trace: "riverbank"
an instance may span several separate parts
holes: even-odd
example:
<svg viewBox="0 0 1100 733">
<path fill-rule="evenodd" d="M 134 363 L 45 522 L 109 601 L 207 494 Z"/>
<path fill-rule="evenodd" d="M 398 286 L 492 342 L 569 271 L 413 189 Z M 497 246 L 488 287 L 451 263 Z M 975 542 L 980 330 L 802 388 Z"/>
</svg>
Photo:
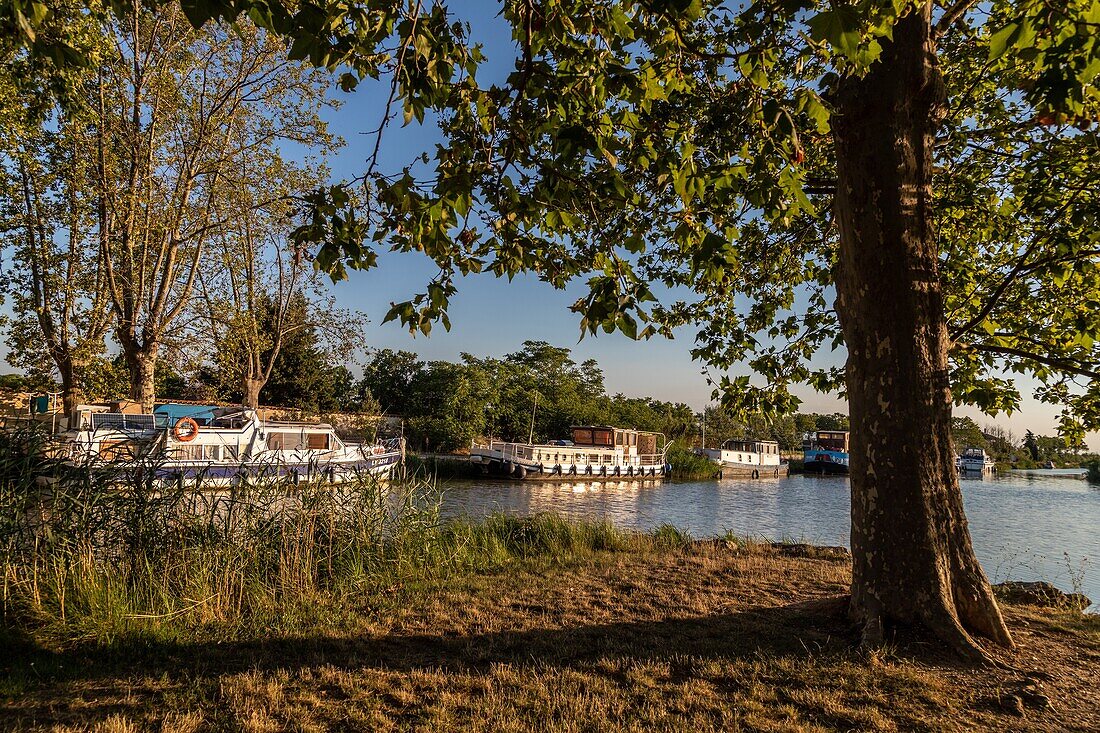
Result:
<svg viewBox="0 0 1100 733">
<path fill-rule="evenodd" d="M 844 550 L 746 542 L 732 537 L 698 542 L 667 526 L 649 534 L 623 532 L 605 524 L 571 523 L 546 515 L 527 520 L 503 517 L 439 526 L 433 566 L 421 566 L 410 550 L 408 563 L 390 565 L 349 585 L 336 582 L 298 594 L 290 578 L 269 578 L 270 615 L 256 607 L 239 619 L 201 610 L 219 607 L 220 599 L 176 598 L 177 613 L 129 613 L 107 634 L 89 638 L 87 628 L 65 629 L 78 618 L 75 606 L 65 620 L 6 616 L 0 675 L 0 729 L 215 731 L 393 729 L 556 730 L 696 729 L 814 731 L 837 730 L 1096 730 L 1100 724 L 1092 683 L 1100 657 L 1100 619 L 1068 610 L 1005 605 L 1006 616 L 1020 648 L 1003 659 L 1019 670 L 971 669 L 928 651 L 918 638 L 902 638 L 869 658 L 854 652 L 855 633 L 844 619 L 805 602 L 834 598 L 848 586 L 850 562 Z"/>
</svg>

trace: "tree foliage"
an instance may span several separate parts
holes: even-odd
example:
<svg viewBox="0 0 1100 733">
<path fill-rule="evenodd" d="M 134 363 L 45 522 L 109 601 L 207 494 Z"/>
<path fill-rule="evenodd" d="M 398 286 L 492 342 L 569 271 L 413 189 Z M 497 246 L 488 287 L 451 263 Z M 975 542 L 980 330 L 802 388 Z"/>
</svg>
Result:
<svg viewBox="0 0 1100 733">
<path fill-rule="evenodd" d="M 497 359 L 464 354 L 460 362 L 423 362 L 412 352 L 379 350 L 365 367 L 359 392 L 373 394 L 385 414 L 405 418 L 407 434 L 414 446 L 432 450 L 447 451 L 467 448 L 472 438 L 490 438 L 525 441 L 532 437 L 538 441 L 567 438 L 572 424 L 606 424 L 663 432 L 670 438 L 688 436 L 695 431 L 695 417 L 690 407 L 649 398 L 629 398 L 620 394 L 609 397 L 604 391 L 602 370 L 593 359 L 577 364 L 568 349 L 537 341 L 526 341 L 521 350 Z"/>
</svg>

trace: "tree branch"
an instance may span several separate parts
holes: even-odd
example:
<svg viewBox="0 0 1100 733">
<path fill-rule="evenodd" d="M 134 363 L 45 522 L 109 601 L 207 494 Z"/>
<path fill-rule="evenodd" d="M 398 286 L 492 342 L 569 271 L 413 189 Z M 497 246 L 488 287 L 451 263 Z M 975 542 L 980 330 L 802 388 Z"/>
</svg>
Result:
<svg viewBox="0 0 1100 733">
<path fill-rule="evenodd" d="M 984 344 L 965 344 L 970 348 L 978 351 L 1007 356 L 1012 356 L 1054 368 L 1074 375 L 1087 377 L 1096 380 L 1100 380 L 1100 371 L 1072 360 L 1044 355 L 1013 347 Z"/>
<path fill-rule="evenodd" d="M 978 0 L 958 0 L 953 5 L 946 9 L 944 14 L 937 23 L 934 29 L 934 35 L 938 36 L 947 30 L 967 12 L 972 7 L 977 4 Z"/>
</svg>

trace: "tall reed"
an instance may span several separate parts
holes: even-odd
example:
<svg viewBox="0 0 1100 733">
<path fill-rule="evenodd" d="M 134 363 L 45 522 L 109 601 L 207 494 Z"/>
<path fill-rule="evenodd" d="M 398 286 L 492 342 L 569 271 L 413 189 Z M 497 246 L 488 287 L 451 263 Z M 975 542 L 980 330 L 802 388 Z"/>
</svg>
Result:
<svg viewBox="0 0 1100 733">
<path fill-rule="evenodd" d="M 530 518 L 496 516 L 483 521 L 440 521 L 441 491 L 433 479 L 420 476 L 381 481 L 370 476 L 339 484 L 251 479 L 223 489 L 197 482 L 158 482 L 154 459 L 123 472 L 91 467 L 74 467 L 50 455 L 46 436 L 34 430 L 0 431 L 0 625 L 45 641 L 87 640 L 106 644 L 122 636 L 152 634 L 164 638 L 190 637 L 196 633 L 232 635 L 247 629 L 289 633 L 341 621 L 419 581 L 459 571 L 495 569 L 534 558 L 564 562 L 594 551 L 627 549 L 647 542 L 602 523 L 570 523 L 549 515 Z"/>
<path fill-rule="evenodd" d="M 118 634 L 142 628 L 210 622 L 226 625 L 293 624 L 299 610 L 325 596 L 328 604 L 429 562 L 430 538 L 439 532 L 439 493 L 434 483 L 428 480 L 383 482 L 368 475 L 337 486 L 306 481 L 297 485 L 273 479 L 246 480 L 226 489 L 197 483 L 155 482 L 156 466 L 151 463 L 123 472 L 72 466 L 49 456 L 44 435 L 30 429 L 0 433 L 0 561 L 3 571 L 0 599 L 4 624 L 60 637 L 88 637 L 106 641 Z"/>
</svg>

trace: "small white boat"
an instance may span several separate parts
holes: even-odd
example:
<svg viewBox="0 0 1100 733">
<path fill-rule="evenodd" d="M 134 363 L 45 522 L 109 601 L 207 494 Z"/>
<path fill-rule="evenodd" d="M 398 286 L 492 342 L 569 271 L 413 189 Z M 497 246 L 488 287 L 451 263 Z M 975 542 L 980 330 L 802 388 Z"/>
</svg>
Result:
<svg viewBox="0 0 1100 733">
<path fill-rule="evenodd" d="M 995 469 L 995 463 L 982 448 L 968 448 L 963 452 L 958 463 L 961 471 L 969 473 L 992 473 Z"/>
<path fill-rule="evenodd" d="M 544 444 L 506 442 L 491 440 L 486 443 L 473 442 L 469 461 L 481 467 L 484 473 L 519 479 L 567 480 L 572 477 L 583 477 L 590 480 L 653 477 L 663 477 L 672 471 L 665 459 L 668 445 L 662 434 L 604 426 L 576 426 L 571 428 L 571 440 L 559 440 Z"/>
<path fill-rule="evenodd" d="M 720 465 L 720 477 L 777 478 L 788 474 L 788 464 L 781 462 L 778 442 L 762 440 L 726 440 L 719 449 L 701 449 L 696 452 Z"/>
<path fill-rule="evenodd" d="M 248 479 L 283 479 L 295 482 L 314 480 L 337 483 L 362 477 L 385 477 L 402 461 L 405 449 L 401 438 L 371 444 L 345 443 L 330 424 L 262 420 L 254 410 L 245 408 L 170 404 L 156 406 L 152 414 L 129 414 L 85 406 L 77 409 L 77 430 L 63 436 L 65 455 L 72 464 L 130 471 L 152 469 L 157 480 L 176 483 L 194 481 L 209 486 L 225 486 Z"/>
</svg>

